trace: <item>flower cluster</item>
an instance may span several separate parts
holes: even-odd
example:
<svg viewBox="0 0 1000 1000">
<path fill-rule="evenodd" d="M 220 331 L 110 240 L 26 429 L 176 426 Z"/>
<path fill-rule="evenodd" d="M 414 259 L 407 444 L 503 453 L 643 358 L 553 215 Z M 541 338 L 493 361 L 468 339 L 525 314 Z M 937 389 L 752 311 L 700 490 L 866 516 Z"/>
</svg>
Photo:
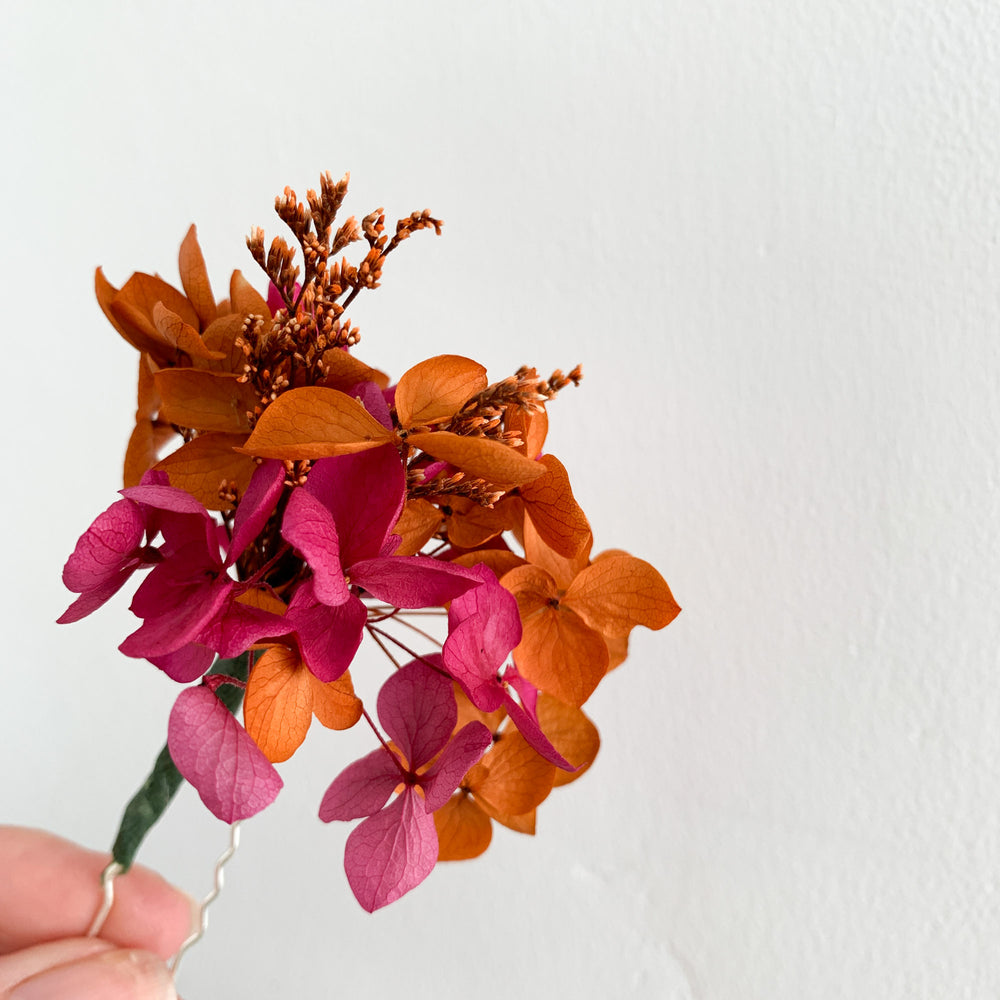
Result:
<svg viewBox="0 0 1000 1000">
<path fill-rule="evenodd" d="M 544 451 L 548 403 L 581 372 L 541 377 L 530 367 L 492 384 L 481 364 L 445 353 L 411 367 L 394 382 L 353 354 L 360 335 L 344 313 L 358 293 L 379 286 L 386 257 L 415 231 L 442 225 L 425 211 L 409 215 L 387 236 L 382 211 L 335 225 L 348 183 L 325 176 L 303 205 L 288 188 L 275 204 L 296 245 L 252 231 L 247 246 L 270 282 L 266 297 L 235 271 L 225 301 L 216 301 L 192 226 L 179 251 L 182 291 L 151 275 L 136 273 L 118 290 L 97 270 L 96 295 L 109 321 L 140 354 L 136 422 L 127 448 L 122 495 L 82 535 L 64 570 L 64 582 L 78 597 L 59 620 L 70 623 L 94 611 L 142 571 L 130 608 L 141 622 L 119 647 L 184 685 L 169 716 L 167 764 L 191 783 L 215 816 L 232 823 L 266 808 L 283 786 L 276 767 L 302 745 L 314 715 L 327 729 L 370 725 L 374 749 L 336 776 L 319 805 L 321 820 L 362 820 L 346 841 L 345 867 L 351 888 L 365 910 L 381 908 L 419 884 L 439 860 L 471 858 L 487 849 L 494 823 L 532 834 L 537 808 L 554 787 L 578 778 L 598 753 L 598 732 L 581 708 L 605 675 L 624 660 L 632 627 L 664 628 L 680 611 L 663 579 L 651 565 L 618 549 L 591 555 L 592 531 L 560 460 Z M 354 689 L 349 668 L 366 638 L 384 652 L 391 670 L 376 697 L 374 718 Z M 368 244 L 361 264 L 351 265 L 342 251 L 359 240 Z"/>
</svg>

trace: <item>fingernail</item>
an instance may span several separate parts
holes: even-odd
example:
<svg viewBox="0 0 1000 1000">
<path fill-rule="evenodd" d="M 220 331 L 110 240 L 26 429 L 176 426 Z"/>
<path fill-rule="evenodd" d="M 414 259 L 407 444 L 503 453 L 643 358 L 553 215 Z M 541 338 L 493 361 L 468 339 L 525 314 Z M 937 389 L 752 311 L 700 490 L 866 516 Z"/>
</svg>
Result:
<svg viewBox="0 0 1000 1000">
<path fill-rule="evenodd" d="M 177 1000 L 173 979 L 162 960 L 148 952 L 133 950 L 116 950 L 97 955 L 40 973 L 17 985 L 9 995 L 9 1000 L 65 1000 L 69 997 L 99 997 L 103 1000 L 126 1000 L 140 996 L 147 1000 Z"/>
</svg>

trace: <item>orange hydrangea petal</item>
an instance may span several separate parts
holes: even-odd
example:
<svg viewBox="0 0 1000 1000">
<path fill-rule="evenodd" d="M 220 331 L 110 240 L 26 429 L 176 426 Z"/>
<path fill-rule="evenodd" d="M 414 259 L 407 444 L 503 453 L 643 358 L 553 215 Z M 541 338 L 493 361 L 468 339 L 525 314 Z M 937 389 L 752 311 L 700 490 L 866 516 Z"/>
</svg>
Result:
<svg viewBox="0 0 1000 1000">
<path fill-rule="evenodd" d="M 517 816 L 532 810 L 548 796 L 553 785 L 555 766 L 540 756 L 516 729 L 507 729 L 479 763 L 483 770 L 469 775 L 469 786 L 480 802 L 486 801 L 496 812 Z"/>
<path fill-rule="evenodd" d="M 507 408 L 504 419 L 505 429 L 518 433 L 523 442 L 519 450 L 529 458 L 534 459 L 538 457 L 542 450 L 548 429 L 548 418 L 546 410 L 530 412 L 517 407 L 512 406 Z"/>
<path fill-rule="evenodd" d="M 267 650 L 253 666 L 247 684 L 244 702 L 244 722 L 246 730 L 271 763 L 287 760 L 302 743 L 311 723 L 313 702 L 312 675 L 301 662 L 296 652 L 285 647 L 275 646 Z"/>
<path fill-rule="evenodd" d="M 202 332 L 202 342 L 210 353 L 207 359 L 194 359 L 194 366 L 212 371 L 232 373 L 239 375 L 243 373 L 246 358 L 236 341 L 243 329 L 244 317 L 238 314 L 228 314 L 217 318 Z"/>
<path fill-rule="evenodd" d="M 563 603 L 578 612 L 591 627 L 612 638 L 626 637 L 635 625 L 643 625 L 653 630 L 663 628 L 676 617 L 680 609 L 663 577 L 647 562 L 626 554 L 617 554 L 597 559 L 577 576 L 565 593 Z"/>
<path fill-rule="evenodd" d="M 419 498 L 407 501 L 399 519 L 392 529 L 402 540 L 394 555 L 415 555 L 436 532 L 442 523 L 444 518 L 440 510 L 425 499 Z"/>
<path fill-rule="evenodd" d="M 375 383 L 381 389 L 386 389 L 389 381 L 387 374 L 369 366 L 341 348 L 333 348 L 324 352 L 322 360 L 327 374 L 321 383 L 327 387 L 347 391 L 360 383 L 370 381 Z"/>
<path fill-rule="evenodd" d="M 252 387 L 236 380 L 238 376 L 190 368 L 165 368 L 154 374 L 155 381 L 162 400 L 160 418 L 167 422 L 204 431 L 215 431 L 245 434 L 249 429 L 248 412 L 253 410 L 257 400 Z"/>
<path fill-rule="evenodd" d="M 569 608 L 549 606 L 538 610 L 522 622 L 522 640 L 512 653 L 520 673 L 533 685 L 572 705 L 580 706 L 590 697 L 607 670 L 608 651 L 603 638 Z"/>
<path fill-rule="evenodd" d="M 567 558 L 572 558 L 580 553 L 591 537 L 589 522 L 573 495 L 568 474 L 561 462 L 554 455 L 546 455 L 538 460 L 547 470 L 546 474 L 520 488 L 520 493 L 525 506 L 525 512 L 542 538 L 557 554 Z"/>
<path fill-rule="evenodd" d="M 466 793 L 459 791 L 433 814 L 439 842 L 438 861 L 467 860 L 481 855 L 490 845 L 492 834 L 492 825 L 490 819 Z"/>
<path fill-rule="evenodd" d="M 204 331 L 216 317 L 216 305 L 203 255 L 197 239 L 196 227 L 192 224 L 182 242 L 179 253 L 179 270 L 183 289 L 200 321 L 200 330 Z"/>
<path fill-rule="evenodd" d="M 266 320 L 271 319 L 271 313 L 265 298 L 247 281 L 240 270 L 236 270 L 231 274 L 230 287 L 230 307 L 232 312 L 244 316 L 251 314 L 262 316 Z"/>
<path fill-rule="evenodd" d="M 570 559 L 558 554 L 543 540 L 530 518 L 525 518 L 523 534 L 523 542 L 526 560 L 546 570 L 554 579 L 560 589 L 566 590 L 575 577 L 588 565 L 593 535 L 588 536 L 578 554 Z"/>
<path fill-rule="evenodd" d="M 358 722 L 362 714 L 362 701 L 355 695 L 352 681 L 348 671 L 332 682 L 322 682 L 307 670 L 309 676 L 313 694 L 312 710 L 315 716 L 324 727 L 335 730 L 347 730 Z"/>
<path fill-rule="evenodd" d="M 255 587 L 244 592 L 235 598 L 236 602 L 276 614 L 280 616 L 285 614 L 288 606 L 265 587 Z"/>
<path fill-rule="evenodd" d="M 197 328 L 199 324 L 199 319 L 191 304 L 184 295 L 159 277 L 139 272 L 133 274 L 117 293 L 110 305 L 111 311 L 124 328 L 140 338 L 148 341 L 148 347 L 144 344 L 140 349 L 149 350 L 157 358 L 168 360 L 174 352 L 173 345 L 169 344 L 156 329 L 152 319 L 155 306 L 159 302 L 176 314 L 188 325 Z"/>
<path fill-rule="evenodd" d="M 532 836 L 535 834 L 536 820 L 536 811 L 535 808 L 522 815 L 514 815 L 502 813 L 495 809 L 487 802 L 479 799 L 479 806 L 487 816 L 509 829 L 516 832 Z"/>
<path fill-rule="evenodd" d="M 558 600 L 559 592 L 554 578 L 544 568 L 526 563 L 507 572 L 500 580 L 501 584 L 517 598 L 520 613 L 523 620 L 545 607 L 553 600 Z"/>
<path fill-rule="evenodd" d="M 244 443 L 246 435 L 208 432 L 199 435 L 159 462 L 156 467 L 168 473 L 171 485 L 186 490 L 209 510 L 229 510 L 233 505 L 220 497 L 220 485 L 224 482 L 235 482 L 239 496 L 245 491 L 256 467 L 253 459 L 233 450 Z"/>
<path fill-rule="evenodd" d="M 500 500 L 491 510 L 467 498 L 455 496 L 442 501 L 452 513 L 447 518 L 449 542 L 459 548 L 472 549 L 477 548 L 485 542 L 511 527 L 509 523 L 509 511 Z"/>
<path fill-rule="evenodd" d="M 156 464 L 159 452 L 177 434 L 171 426 L 145 418 L 138 418 L 127 445 L 123 473 L 123 485 L 127 487 L 139 485 L 143 475 Z"/>
<path fill-rule="evenodd" d="M 393 434 L 366 411 L 359 401 L 337 390 L 314 386 L 290 390 L 281 395 L 264 410 L 244 448 L 246 453 L 265 458 L 280 458 L 288 460 L 314 459 L 352 453 L 380 446 L 394 440 Z"/>
<path fill-rule="evenodd" d="M 525 565 L 525 560 L 512 551 L 501 549 L 481 549 L 474 552 L 465 553 L 452 560 L 457 564 L 467 567 L 471 567 L 482 564 L 488 566 L 499 579 L 518 566 Z"/>
<path fill-rule="evenodd" d="M 408 435 L 407 440 L 411 445 L 442 461 L 448 462 L 470 475 L 506 489 L 534 480 L 545 473 L 545 467 L 530 460 L 515 450 L 499 442 L 479 437 L 461 436 L 446 431 L 419 432 Z"/>
<path fill-rule="evenodd" d="M 220 360 L 225 356 L 220 352 L 212 351 L 205 345 L 199 332 L 161 302 L 157 302 L 153 308 L 153 321 L 157 331 L 164 340 L 193 359 L 208 360 Z"/>
<path fill-rule="evenodd" d="M 455 355 L 440 355 L 421 362 L 411 368 L 400 377 L 394 396 L 396 410 L 400 424 L 404 428 L 441 422 L 451 417 L 469 398 L 487 387 L 486 368 L 471 359 Z"/>
<path fill-rule="evenodd" d="M 559 753 L 568 761 L 577 767 L 576 771 L 556 770 L 554 784 L 560 786 L 571 782 L 582 775 L 592 764 L 600 748 L 600 737 L 596 727 L 583 711 L 542 692 L 537 701 L 537 719 L 542 730 Z"/>
</svg>

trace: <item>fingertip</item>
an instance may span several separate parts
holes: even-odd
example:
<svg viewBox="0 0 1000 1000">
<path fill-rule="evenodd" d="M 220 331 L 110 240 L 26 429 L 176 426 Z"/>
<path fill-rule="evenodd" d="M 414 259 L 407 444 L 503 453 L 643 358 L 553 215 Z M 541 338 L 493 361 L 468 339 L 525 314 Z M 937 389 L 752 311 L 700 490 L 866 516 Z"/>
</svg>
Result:
<svg viewBox="0 0 1000 1000">
<path fill-rule="evenodd" d="M 103 1000 L 178 1000 L 172 976 L 162 960 L 153 953 L 135 949 L 115 949 L 41 972 L 18 984 L 9 994 L 9 1000 L 64 1000 L 68 997 L 99 997 Z"/>
</svg>

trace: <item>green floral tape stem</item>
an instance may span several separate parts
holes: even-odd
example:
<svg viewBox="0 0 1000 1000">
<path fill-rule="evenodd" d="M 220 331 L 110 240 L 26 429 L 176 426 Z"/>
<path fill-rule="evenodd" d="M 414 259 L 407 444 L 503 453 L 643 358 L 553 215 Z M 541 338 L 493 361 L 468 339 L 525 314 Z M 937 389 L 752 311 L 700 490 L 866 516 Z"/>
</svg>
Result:
<svg viewBox="0 0 1000 1000">
<path fill-rule="evenodd" d="M 161 817 L 184 780 L 170 756 L 166 744 L 158 756 L 150 774 L 125 808 L 112 849 L 113 859 L 126 871 L 130 868 L 142 842 L 152 827 Z M 217 660 L 208 674 L 228 676 L 245 683 L 248 676 L 249 652 L 234 658 Z M 216 695 L 235 716 L 243 700 L 244 690 L 242 686 L 223 684 L 216 690 Z"/>
</svg>

